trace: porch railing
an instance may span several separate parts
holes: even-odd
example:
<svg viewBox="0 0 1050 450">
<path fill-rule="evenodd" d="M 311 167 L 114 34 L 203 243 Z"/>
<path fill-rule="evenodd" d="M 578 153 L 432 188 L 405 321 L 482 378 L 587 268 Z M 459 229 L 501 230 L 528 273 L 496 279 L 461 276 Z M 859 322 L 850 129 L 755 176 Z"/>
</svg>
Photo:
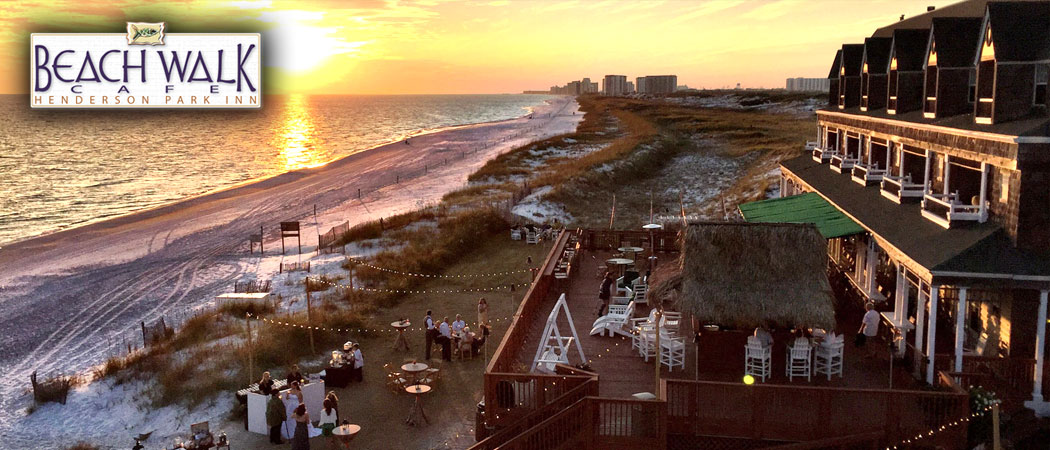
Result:
<svg viewBox="0 0 1050 450">
<path fill-rule="evenodd" d="M 646 448 L 661 449 L 666 448 L 666 402 L 660 401 L 587 397 L 574 403 L 504 443 L 498 448 L 510 450 L 522 449 L 533 450 L 548 450 L 573 448 L 610 450 Z"/>
<path fill-rule="evenodd" d="M 980 385 L 997 393 L 1001 397 L 1009 397 L 1025 399 L 1029 399 L 1033 388 L 1035 369 L 1035 358 L 1017 358 L 989 356 L 964 355 L 962 369 L 959 382 L 964 388 L 973 385 Z M 935 369 L 941 371 L 954 370 L 954 355 L 946 354 L 938 354 L 935 359 L 936 363 Z"/>
<path fill-rule="evenodd" d="M 591 251 L 598 250 L 609 250 L 614 251 L 618 248 L 628 246 L 638 246 L 649 249 L 650 232 L 642 230 L 600 230 L 586 229 L 581 231 L 580 242 L 582 249 Z M 678 235 L 676 231 L 660 230 L 652 233 L 653 241 L 652 246 L 656 252 L 678 252 Z"/>
<path fill-rule="evenodd" d="M 877 165 L 869 166 L 867 164 L 857 163 L 852 170 L 852 178 L 856 181 L 862 184 L 866 184 L 871 181 L 881 181 L 887 172 L 885 169 L 880 169 Z"/>
<path fill-rule="evenodd" d="M 837 151 L 836 149 L 823 148 L 819 148 L 812 149 L 811 153 L 814 161 L 820 163 L 828 162 Z"/>
<path fill-rule="evenodd" d="M 516 436 L 541 423 L 549 417 L 581 400 L 587 396 L 598 396 L 598 379 L 592 376 L 587 380 L 569 389 L 541 407 L 533 409 L 532 412 L 519 419 L 511 421 L 504 421 L 506 425 L 500 428 L 494 433 L 470 447 L 469 450 L 495 450 Z M 495 421 L 496 408 L 492 412 L 492 417 Z M 481 427 L 487 424 L 476 424 Z"/>
<path fill-rule="evenodd" d="M 969 415 L 968 395 L 956 392 L 939 392 L 768 385 L 747 385 L 736 383 L 666 380 L 669 433 L 691 435 L 710 435 L 796 442 L 816 440 L 861 433 L 881 433 L 885 443 L 894 443 L 952 422 Z M 936 435 L 935 440 L 948 448 L 958 448 L 965 443 L 966 427 L 952 427 Z"/>
<path fill-rule="evenodd" d="M 852 168 L 858 162 L 858 158 L 851 155 L 847 155 L 837 154 L 832 156 L 831 163 L 831 167 L 835 170 L 840 171 L 844 171 Z"/>
<path fill-rule="evenodd" d="M 924 194 L 922 204 L 922 214 L 929 219 L 942 225 L 947 226 L 953 221 L 963 220 L 978 221 L 982 219 L 981 207 L 978 205 L 969 205 L 961 203 L 958 198 L 958 193 L 936 194 L 928 193 Z"/>
<path fill-rule="evenodd" d="M 886 197 L 898 201 L 904 198 L 921 198 L 923 195 L 923 185 L 911 182 L 910 176 L 903 177 L 890 175 L 886 175 L 882 177 L 881 188 L 881 193 Z"/>
</svg>

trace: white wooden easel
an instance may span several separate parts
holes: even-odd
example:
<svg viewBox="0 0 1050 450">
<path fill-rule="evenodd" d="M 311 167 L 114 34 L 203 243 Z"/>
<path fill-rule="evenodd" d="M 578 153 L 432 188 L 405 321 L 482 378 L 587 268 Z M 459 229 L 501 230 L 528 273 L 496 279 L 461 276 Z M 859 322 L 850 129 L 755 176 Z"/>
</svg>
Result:
<svg viewBox="0 0 1050 450">
<path fill-rule="evenodd" d="M 549 315 L 530 370 L 534 372 L 538 369 L 542 371 L 553 372 L 554 365 L 560 363 L 569 365 L 568 353 L 571 346 L 575 343 L 582 363 L 587 361 L 566 302 L 565 294 L 563 292 Z M 564 311 L 572 336 L 562 336 L 557 323 L 560 311 Z"/>
</svg>

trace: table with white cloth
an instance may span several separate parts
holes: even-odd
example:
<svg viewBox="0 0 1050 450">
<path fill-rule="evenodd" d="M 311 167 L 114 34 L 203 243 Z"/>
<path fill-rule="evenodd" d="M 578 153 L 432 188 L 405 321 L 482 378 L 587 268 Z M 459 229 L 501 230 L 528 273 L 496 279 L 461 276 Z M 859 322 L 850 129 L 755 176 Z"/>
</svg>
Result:
<svg viewBox="0 0 1050 450">
<path fill-rule="evenodd" d="M 247 406 L 247 413 L 248 431 L 260 434 L 268 434 L 269 428 L 266 423 L 266 407 L 270 396 L 257 393 L 248 393 Z M 320 418 L 325 393 L 325 385 L 323 381 L 316 381 L 301 386 L 308 412 L 312 420 L 316 420 Z M 290 433 L 294 434 L 294 421 L 290 417 L 299 403 L 297 398 L 285 399 L 289 391 L 284 389 L 280 394 L 280 398 L 285 405 L 288 421 L 287 425 L 288 431 L 281 430 L 286 438 L 290 437 Z M 320 430 L 311 428 L 310 437 L 314 436 L 314 430 L 320 434 Z"/>
</svg>

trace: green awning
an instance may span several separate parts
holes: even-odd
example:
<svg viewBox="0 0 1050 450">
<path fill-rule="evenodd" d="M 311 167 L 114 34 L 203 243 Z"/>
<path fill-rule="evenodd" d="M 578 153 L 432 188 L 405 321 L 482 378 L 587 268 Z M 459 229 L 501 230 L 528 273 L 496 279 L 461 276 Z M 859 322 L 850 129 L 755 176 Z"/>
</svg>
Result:
<svg viewBox="0 0 1050 450">
<path fill-rule="evenodd" d="M 811 192 L 799 195 L 753 202 L 739 205 L 739 210 L 747 222 L 766 223 L 811 223 L 815 225 L 824 238 L 829 239 L 863 233 L 865 230 L 818 194 Z"/>
</svg>

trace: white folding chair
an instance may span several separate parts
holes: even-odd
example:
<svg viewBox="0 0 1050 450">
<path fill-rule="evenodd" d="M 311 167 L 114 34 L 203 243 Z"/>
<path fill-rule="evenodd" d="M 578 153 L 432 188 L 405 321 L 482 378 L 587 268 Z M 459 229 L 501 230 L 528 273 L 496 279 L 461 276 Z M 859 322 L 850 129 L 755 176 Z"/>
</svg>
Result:
<svg viewBox="0 0 1050 450">
<path fill-rule="evenodd" d="M 745 348 L 746 352 L 745 365 L 745 374 L 761 378 L 762 382 L 765 382 L 767 378 L 771 376 L 771 348 L 763 345 L 755 336 L 749 336 L 748 341 Z"/>
<path fill-rule="evenodd" d="M 683 371 L 685 366 L 685 347 L 684 338 L 680 337 L 674 337 L 669 334 L 665 334 L 661 332 L 660 341 L 660 363 L 668 367 L 669 372 L 673 371 L 674 367 L 680 367 Z"/>
<path fill-rule="evenodd" d="M 815 372 L 818 374 L 826 374 L 829 381 L 834 373 L 843 378 L 843 364 L 844 342 L 843 337 L 832 334 L 826 338 L 824 343 L 817 347 L 815 354 Z"/>
<path fill-rule="evenodd" d="M 789 377 L 789 381 L 793 381 L 793 377 L 798 376 L 805 376 L 807 381 L 811 381 L 812 371 L 812 348 L 808 342 L 804 340 L 796 340 L 793 346 L 789 346 L 787 353 L 786 375 Z"/>
</svg>

